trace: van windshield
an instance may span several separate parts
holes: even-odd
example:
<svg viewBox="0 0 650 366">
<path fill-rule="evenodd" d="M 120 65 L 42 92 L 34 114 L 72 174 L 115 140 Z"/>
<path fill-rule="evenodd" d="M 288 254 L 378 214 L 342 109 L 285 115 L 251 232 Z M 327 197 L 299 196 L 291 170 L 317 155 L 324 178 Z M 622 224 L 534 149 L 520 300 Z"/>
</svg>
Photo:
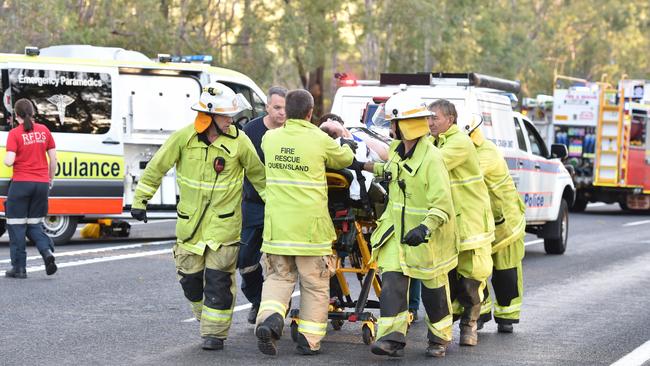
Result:
<svg viewBox="0 0 650 366">
<path fill-rule="evenodd" d="M 110 75 L 105 73 L 59 71 L 53 70 L 11 69 L 8 76 L 10 88 L 10 105 L 22 98 L 30 99 L 34 103 L 36 111 L 35 121 L 44 125 L 52 132 L 67 133 L 103 134 L 108 132 L 111 124 L 112 92 Z M 9 126 L 5 123 L 1 129 L 7 130 Z"/>
</svg>

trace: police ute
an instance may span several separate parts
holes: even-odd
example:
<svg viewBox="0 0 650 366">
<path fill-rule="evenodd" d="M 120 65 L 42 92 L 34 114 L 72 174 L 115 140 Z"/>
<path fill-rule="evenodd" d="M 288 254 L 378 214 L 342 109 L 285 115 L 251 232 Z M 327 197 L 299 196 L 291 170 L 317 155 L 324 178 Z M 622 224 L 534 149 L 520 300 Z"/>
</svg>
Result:
<svg viewBox="0 0 650 366">
<path fill-rule="evenodd" d="M 73 236 L 78 222 L 94 222 L 100 219 L 127 218 L 136 185 L 149 160 L 167 138 L 175 131 L 192 122 L 196 114 L 190 107 L 198 100 L 203 85 L 215 81 L 221 82 L 246 97 L 253 108 L 235 117 L 235 121 L 241 124 L 264 113 L 266 98 L 262 90 L 248 77 L 240 73 L 200 62 L 210 58 L 191 56 L 174 59 L 168 55 L 159 55 L 158 60 L 151 60 L 142 53 L 115 48 L 74 45 L 76 46 L 56 46 L 40 49 L 28 47 L 25 54 L 0 54 L 0 152 L 5 155 L 8 132 L 12 127 L 12 106 L 19 99 L 28 97 L 35 105 L 35 121 L 48 127 L 55 139 L 58 161 L 56 175 L 49 199 L 49 214 L 44 223 L 46 233 L 58 244 L 67 242 Z M 149 218 L 175 218 L 178 193 L 175 181 L 175 172 L 173 168 L 163 179 L 160 187 L 148 204 Z M 3 164 L 0 168 L 0 215 L 4 215 L 4 206 L 12 171 Z M 5 219 L 0 221 L 0 234 L 5 231 Z"/>
<path fill-rule="evenodd" d="M 566 145 L 554 144 L 549 150 L 537 130 L 526 117 L 513 111 L 511 99 L 519 90 L 519 83 L 507 80 L 474 73 L 420 73 L 416 74 L 381 74 L 380 80 L 357 80 L 343 78 L 334 98 L 332 112 L 341 116 L 349 128 L 366 128 L 387 135 L 388 126 L 375 126 L 372 117 L 379 104 L 385 101 L 392 95 L 403 90 L 416 91 L 426 103 L 445 98 L 456 105 L 459 120 L 480 118 L 482 132 L 500 148 L 508 164 L 511 174 L 526 208 L 527 232 L 535 234 L 544 240 L 545 251 L 550 254 L 562 254 L 566 250 L 568 235 L 568 212 L 575 199 L 575 189 L 570 175 L 562 161 L 568 154 Z"/>
</svg>

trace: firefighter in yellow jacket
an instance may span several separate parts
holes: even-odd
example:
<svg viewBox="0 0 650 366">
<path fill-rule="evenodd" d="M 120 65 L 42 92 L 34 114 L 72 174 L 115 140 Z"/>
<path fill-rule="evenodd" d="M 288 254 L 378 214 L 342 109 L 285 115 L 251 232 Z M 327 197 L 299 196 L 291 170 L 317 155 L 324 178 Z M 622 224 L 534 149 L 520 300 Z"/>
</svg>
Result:
<svg viewBox="0 0 650 366">
<path fill-rule="evenodd" d="M 478 341 L 477 326 L 485 286 L 492 269 L 491 244 L 494 239 L 494 220 L 491 210 L 488 191 L 480 170 L 478 155 L 469 136 L 457 127 L 457 113 L 453 104 L 447 100 L 439 99 L 430 104 L 428 108 L 433 114 L 429 119 L 429 126 L 434 145 L 440 148 L 451 179 L 451 187 L 460 235 L 458 268 L 450 273 L 451 298 L 454 302 L 454 315 L 460 315 L 460 345 L 469 346 L 476 345 Z"/>
<path fill-rule="evenodd" d="M 493 273 L 491 281 L 493 286 L 496 303 L 494 305 L 494 317 L 498 327 L 498 332 L 510 334 L 513 330 L 513 324 L 518 323 L 522 301 L 523 290 L 522 260 L 525 253 L 524 240 L 526 223 L 525 216 L 525 207 L 510 175 L 507 164 L 500 151 L 493 142 L 485 139 L 480 129 L 470 125 L 470 136 L 477 150 L 481 169 L 490 197 L 491 207 L 495 222 L 495 239 L 492 244 Z M 492 303 L 490 296 L 486 293 L 481 312 L 481 317 L 478 325 L 480 329 L 485 321 L 489 321 L 491 317 Z"/>
<path fill-rule="evenodd" d="M 262 250 L 265 254 L 266 276 L 263 287 L 255 334 L 258 339 L 258 348 L 263 354 L 277 355 L 276 342 L 282 334 L 287 307 L 296 282 L 299 277 L 301 294 L 298 326 L 297 353 L 304 355 L 313 355 L 320 352 L 320 342 L 326 333 L 329 298 L 329 281 L 331 268 L 332 242 L 337 238 L 329 213 L 325 168 L 342 169 L 352 164 L 354 155 L 349 146 L 341 146 L 310 122 L 314 104 L 313 97 L 306 90 L 294 90 L 287 93 L 285 100 L 286 121 L 284 127 L 268 131 L 261 142 L 265 158 L 266 182 L 266 203 Z M 342 144 L 353 143 L 342 139 Z"/>
<path fill-rule="evenodd" d="M 236 94 L 228 87 L 219 83 L 212 83 L 203 89 L 199 101 L 191 108 L 198 112 L 194 123 L 175 132 L 162 146 L 148 164 L 137 186 L 131 212 L 134 218 L 147 222 L 146 206 L 159 187 L 162 179 L 172 167 L 176 167 L 176 181 L 180 191 L 177 208 L 176 241 L 173 251 L 179 281 L 196 317 L 200 322 L 200 332 L 203 339 L 203 350 L 221 350 L 231 323 L 237 288 L 235 271 L 238 255 L 241 226 L 241 199 L 244 173 L 263 198 L 264 180 L 264 169 L 249 138 L 233 125 L 233 117 L 245 109 L 250 109 L 250 105 L 241 94 Z"/>
<path fill-rule="evenodd" d="M 449 178 L 441 152 L 427 139 L 428 129 L 426 116 L 432 115 L 418 96 L 406 91 L 393 96 L 384 104 L 385 118 L 391 121 L 391 130 L 397 139 L 391 143 L 388 162 L 384 164 L 373 164 L 374 174 L 388 179 L 389 197 L 387 207 L 371 237 L 374 256 L 382 273 L 382 291 L 380 299 L 380 317 L 378 321 L 378 340 L 370 347 L 373 354 L 402 357 L 408 323 L 408 292 L 411 280 L 419 278 L 422 282 L 422 299 L 426 311 L 429 343 L 426 354 L 433 357 L 443 357 L 451 339 L 452 317 L 448 272 L 458 264 L 458 237 Z M 366 163 L 366 169 L 373 163 Z"/>
</svg>

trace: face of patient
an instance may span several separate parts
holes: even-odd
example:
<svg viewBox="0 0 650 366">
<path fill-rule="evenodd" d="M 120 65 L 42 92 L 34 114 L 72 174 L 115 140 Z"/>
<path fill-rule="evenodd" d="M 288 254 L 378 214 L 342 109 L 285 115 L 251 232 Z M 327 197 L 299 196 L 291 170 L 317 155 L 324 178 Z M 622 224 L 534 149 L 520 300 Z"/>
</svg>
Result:
<svg viewBox="0 0 650 366">
<path fill-rule="evenodd" d="M 320 129 L 324 132 L 328 134 L 331 138 L 335 139 L 341 137 L 345 137 L 345 133 L 344 128 L 340 123 L 336 121 L 329 120 L 324 122 L 320 125 Z"/>
</svg>

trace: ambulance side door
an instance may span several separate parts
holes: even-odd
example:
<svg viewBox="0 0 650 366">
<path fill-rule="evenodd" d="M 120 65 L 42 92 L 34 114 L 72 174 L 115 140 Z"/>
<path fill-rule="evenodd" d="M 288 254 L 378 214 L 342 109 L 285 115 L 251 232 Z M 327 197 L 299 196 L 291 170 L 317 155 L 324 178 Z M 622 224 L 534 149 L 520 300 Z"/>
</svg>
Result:
<svg viewBox="0 0 650 366">
<path fill-rule="evenodd" d="M 542 180 L 540 173 L 541 166 L 538 161 L 535 153 L 539 153 L 539 146 L 530 141 L 529 134 L 524 122 L 519 116 L 515 116 L 514 121 L 518 140 L 522 153 L 517 159 L 515 169 L 519 172 L 520 182 L 518 188 L 519 193 L 526 207 L 526 217 L 529 222 L 541 220 L 543 216 L 544 206 L 551 203 L 549 195 L 552 192 L 547 192 L 543 189 Z"/>
</svg>

